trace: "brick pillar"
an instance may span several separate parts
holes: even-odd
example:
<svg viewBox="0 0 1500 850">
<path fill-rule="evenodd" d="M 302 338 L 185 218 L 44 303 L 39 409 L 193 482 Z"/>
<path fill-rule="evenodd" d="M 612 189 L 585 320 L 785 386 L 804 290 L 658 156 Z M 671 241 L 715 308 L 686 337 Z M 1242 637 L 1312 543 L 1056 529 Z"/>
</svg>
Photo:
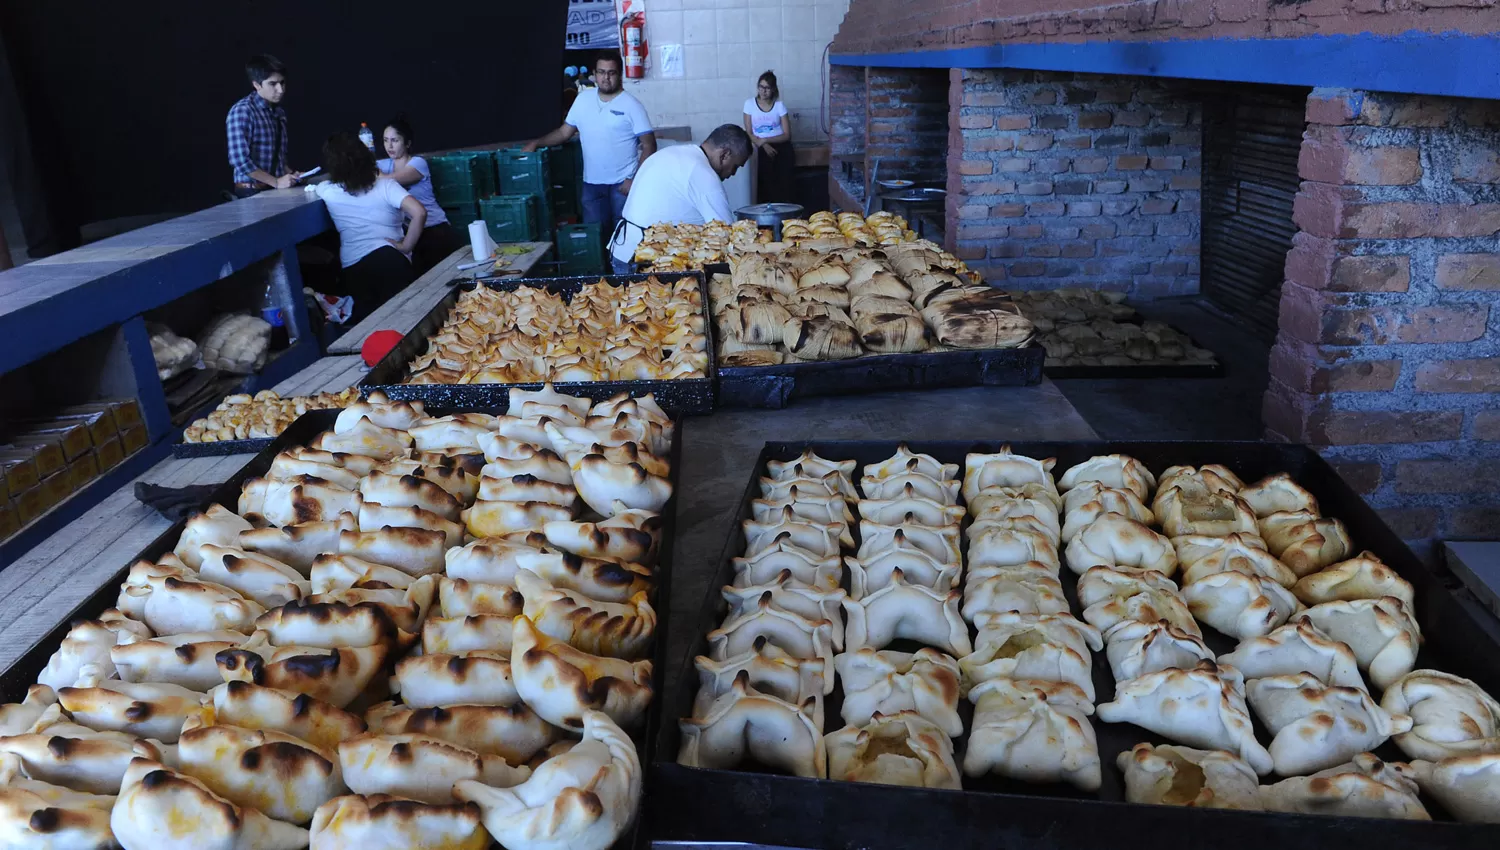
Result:
<svg viewBox="0 0 1500 850">
<path fill-rule="evenodd" d="M 1317 445 L 1400 533 L 1427 555 L 1435 537 L 1500 536 L 1500 335 L 1490 313 L 1500 285 L 1500 109 L 1486 102 L 1316 89 L 1309 99 L 1294 219 L 1300 228 L 1287 259 L 1278 338 L 1270 360 L 1271 382 L 1263 405 L 1268 437 Z"/>
<path fill-rule="evenodd" d="M 866 80 L 868 119 L 866 134 L 866 185 L 875 178 L 875 161 L 880 160 L 879 179 L 901 178 L 920 182 L 945 180 L 948 137 L 949 72 L 945 69 L 913 68 L 869 68 Z"/>
<path fill-rule="evenodd" d="M 853 161 L 863 170 L 867 116 L 865 78 L 867 70 L 861 66 L 830 65 L 829 70 L 830 151 L 831 159 L 829 177 L 830 200 L 834 206 L 844 209 L 858 209 L 857 189 L 848 185 L 843 176 L 843 161 Z"/>
<path fill-rule="evenodd" d="M 1003 70 L 956 71 L 951 131 L 959 144 L 950 144 L 949 232 L 955 252 L 994 283 L 1018 290 L 1073 286 L 1127 291 L 1138 296 L 1189 294 L 1198 291 L 1202 129 L 1196 95 L 1161 80 Z"/>
</svg>

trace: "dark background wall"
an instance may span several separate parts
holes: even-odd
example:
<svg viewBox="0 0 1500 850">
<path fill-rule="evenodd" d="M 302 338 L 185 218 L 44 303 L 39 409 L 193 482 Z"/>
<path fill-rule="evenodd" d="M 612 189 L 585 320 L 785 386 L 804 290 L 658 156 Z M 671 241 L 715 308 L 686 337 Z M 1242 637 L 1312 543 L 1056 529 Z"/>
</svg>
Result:
<svg viewBox="0 0 1500 850">
<path fill-rule="evenodd" d="M 288 64 L 289 165 L 303 171 L 319 163 L 321 143 L 332 132 L 368 122 L 379 137 L 381 122 L 404 110 L 417 129 L 419 150 L 435 150 L 535 136 L 561 123 L 560 78 L 565 37 L 566 2 L 498 3 L 493 0 L 459 0 L 427 5 L 377 0 L 356 4 L 270 0 L 205 3 L 200 0 L 155 0 L 149 3 L 120 3 L 115 0 L 74 0 L 67 3 L 0 3 L 0 30 L 16 80 L 38 167 L 52 207 L 65 198 L 73 224 L 139 214 L 188 212 L 214 204 L 229 183 L 224 118 L 233 102 L 251 91 L 242 67 L 249 55 L 268 51 Z"/>
</svg>

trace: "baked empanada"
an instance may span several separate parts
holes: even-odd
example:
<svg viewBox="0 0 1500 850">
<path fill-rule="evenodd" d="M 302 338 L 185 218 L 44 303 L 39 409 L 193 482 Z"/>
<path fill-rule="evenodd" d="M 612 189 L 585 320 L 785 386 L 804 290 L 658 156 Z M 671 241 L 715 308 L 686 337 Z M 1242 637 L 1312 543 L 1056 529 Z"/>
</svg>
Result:
<svg viewBox="0 0 1500 850">
<path fill-rule="evenodd" d="M 888 586 L 895 571 L 899 570 L 908 582 L 945 592 L 955 587 L 962 569 L 958 563 L 947 563 L 922 550 L 914 548 L 892 548 L 866 561 L 855 558 L 844 558 L 850 574 L 851 598 L 861 599 Z"/>
<path fill-rule="evenodd" d="M 73 685 L 86 665 L 94 665 L 105 676 L 114 675 L 115 669 L 112 659 L 112 648 L 152 637 L 152 631 L 144 624 L 128 618 L 115 609 L 108 609 L 98 619 L 78 621 L 72 624 L 58 648 L 49 658 L 48 663 L 38 677 L 38 684 L 54 690 Z M 145 592 L 150 593 L 149 586 Z"/>
<path fill-rule="evenodd" d="M 518 702 L 520 698 L 512 681 L 511 666 L 507 656 L 497 652 L 476 651 L 462 654 L 433 653 L 409 656 L 396 663 L 391 684 L 392 690 L 401 694 L 403 704 L 411 709 L 451 705 L 509 705 Z"/>
<path fill-rule="evenodd" d="M 763 764 L 783 769 L 798 777 L 827 778 L 827 767 L 823 736 L 812 716 L 814 699 L 798 705 L 750 689 L 748 671 L 740 671 L 729 689 L 715 699 L 704 714 L 680 720 L 682 740 L 677 762 L 686 766 L 714 769 L 732 769 L 749 757 Z"/>
<path fill-rule="evenodd" d="M 397 569 L 414 577 L 443 571 L 444 555 L 449 543 L 446 529 L 433 529 L 385 526 L 380 528 L 362 531 L 347 530 L 339 534 L 336 552 Z"/>
<path fill-rule="evenodd" d="M 340 551 L 340 532 L 354 530 L 357 526 L 357 517 L 351 513 L 345 513 L 332 520 L 296 524 L 279 528 L 271 527 L 242 531 L 230 545 L 271 557 L 294 568 L 304 577 L 308 576 L 312 563 L 319 555 Z"/>
<path fill-rule="evenodd" d="M 524 598 L 523 613 L 542 633 L 592 654 L 634 660 L 645 656 L 656 630 L 657 617 L 645 594 L 638 594 L 626 603 L 599 602 L 574 591 L 556 589 L 536 574 L 523 570 L 516 574 L 516 588 Z"/>
<path fill-rule="evenodd" d="M 1302 607 L 1289 590 L 1269 579 L 1228 571 L 1209 576 L 1185 587 L 1183 593 L 1190 611 L 1196 619 L 1228 636 L 1240 639 L 1263 636 L 1284 623 Z"/>
<path fill-rule="evenodd" d="M 956 505 L 945 505 L 936 501 L 918 496 L 914 493 L 909 496 L 904 495 L 893 499 L 867 499 L 858 503 L 861 519 L 884 525 L 914 524 L 935 527 L 960 524 L 965 515 L 964 507 Z"/>
<path fill-rule="evenodd" d="M 835 656 L 835 665 L 844 694 L 841 716 L 849 727 L 863 727 L 879 715 L 892 716 L 902 712 L 913 712 L 939 728 L 946 736 L 955 737 L 963 734 L 963 722 L 958 713 L 958 701 L 961 694 L 959 665 L 953 658 L 930 648 L 921 649 L 914 653 L 880 651 L 866 648 Z"/>
<path fill-rule="evenodd" d="M 443 576 L 438 579 L 439 609 L 444 617 L 455 618 L 477 614 L 494 615 L 513 617 L 523 611 L 524 599 L 518 590 L 509 585 L 475 582 Z"/>
<path fill-rule="evenodd" d="M 1096 481 L 1083 484 L 1070 490 L 1064 498 L 1064 520 L 1061 531 L 1061 540 L 1070 542 L 1080 531 L 1102 515 L 1109 513 L 1119 514 L 1142 524 L 1151 526 L 1155 521 L 1155 514 L 1144 505 L 1134 491 L 1124 488 L 1109 488 Z"/>
<path fill-rule="evenodd" d="M 413 528 L 440 531 L 444 534 L 446 547 L 460 546 L 465 526 L 424 509 L 415 507 L 392 507 L 371 503 L 360 504 L 358 512 L 358 527 L 361 532 L 381 531 L 386 528 Z"/>
<path fill-rule="evenodd" d="M 1059 489 L 1065 492 L 1090 481 L 1096 481 L 1110 488 L 1125 488 L 1131 490 L 1143 501 L 1149 497 L 1157 482 L 1154 476 L 1140 461 L 1125 455 L 1113 454 L 1095 456 L 1084 462 L 1069 468 L 1058 482 Z"/>
<path fill-rule="evenodd" d="M 390 702 L 377 705 L 367 711 L 366 718 L 372 733 L 384 735 L 418 735 L 438 739 L 480 754 L 502 757 L 510 765 L 522 765 L 557 739 L 559 730 L 544 721 L 522 702 L 506 705 L 451 704 L 446 707 L 402 707 Z"/>
<path fill-rule="evenodd" d="M 970 578 L 965 584 L 962 610 L 963 618 L 973 623 L 979 615 L 1012 612 L 1028 614 L 1067 614 L 1071 610 L 1060 582 L 1050 574 L 1024 567 L 1002 572 L 989 572 L 982 578 Z"/>
<path fill-rule="evenodd" d="M 829 670 L 833 667 L 833 626 L 830 620 L 810 620 L 798 614 L 775 607 L 770 600 L 763 596 L 756 601 L 754 610 L 747 610 L 727 619 L 720 628 L 707 635 L 711 657 L 721 661 L 742 654 L 755 646 L 758 639 L 763 637 L 771 643 L 795 657 L 821 659 Z"/>
<path fill-rule="evenodd" d="M 1341 521 L 1331 518 L 1324 518 L 1306 510 L 1273 513 L 1260 520 L 1259 527 L 1270 551 L 1300 578 L 1311 574 L 1348 557 L 1352 551 L 1352 543 Z"/>
<path fill-rule="evenodd" d="M 1170 577 L 1177 569 L 1176 551 L 1168 539 L 1140 523 L 1118 514 L 1106 513 L 1084 528 L 1067 544 L 1065 556 L 1068 566 L 1076 573 L 1081 574 L 1094 566 L 1121 566 L 1154 570 Z"/>
<path fill-rule="evenodd" d="M 628 508 L 661 512 L 672 493 L 673 487 L 665 474 L 656 474 L 647 470 L 640 462 L 623 462 L 612 460 L 605 453 L 591 452 L 576 460 L 569 458 L 574 484 L 579 495 L 588 506 L 607 518 L 618 512 L 617 502 Z"/>
<path fill-rule="evenodd" d="M 406 850 L 417 847 L 433 850 L 483 850 L 492 843 L 482 827 L 480 808 L 471 802 L 440 806 L 428 805 L 387 795 L 349 795 L 333 799 L 318 808 L 311 825 L 311 841 L 321 850 Z"/>
<path fill-rule="evenodd" d="M 896 713 L 876 713 L 867 724 L 860 726 L 851 725 L 826 736 L 824 744 L 828 759 L 828 779 L 898 785 L 907 787 L 961 789 L 961 778 L 953 757 L 953 742 L 941 728 L 915 711 L 903 711 Z"/>
<path fill-rule="evenodd" d="M 1277 473 L 1241 489 L 1238 494 L 1255 512 L 1258 518 L 1265 518 L 1274 513 L 1307 511 L 1315 515 L 1319 512 L 1318 500 L 1298 484 L 1286 473 Z"/>
<path fill-rule="evenodd" d="M 304 825 L 311 820 L 316 809 L 325 802 L 347 792 L 336 755 L 331 751 L 323 751 L 295 737 L 276 731 L 251 730 L 229 725 L 215 725 L 191 729 L 182 733 L 178 748 L 182 772 L 200 781 L 211 791 L 238 805 L 252 807 L 277 820 Z"/>
<path fill-rule="evenodd" d="M 907 584 L 899 569 L 892 572 L 891 583 L 881 590 L 859 600 L 844 599 L 843 605 L 847 621 L 845 643 L 850 651 L 866 647 L 881 649 L 898 639 L 911 639 L 942 650 L 957 657 L 968 655 L 972 650 L 967 626 L 960 613 L 961 592 L 956 589 L 943 593 L 922 586 Z"/>
<path fill-rule="evenodd" d="M 1089 568 L 1079 579 L 1077 589 L 1080 602 L 1084 607 L 1081 618 L 1103 632 L 1121 622 L 1131 620 L 1150 624 L 1165 621 L 1188 634 L 1201 638 L 1201 630 L 1171 579 L 1156 570 L 1102 567 Z"/>
<path fill-rule="evenodd" d="M 1182 581 L 1185 586 L 1217 573 L 1231 571 L 1269 579 L 1284 587 L 1291 587 L 1297 582 L 1297 576 L 1267 551 L 1264 542 L 1252 534 L 1231 534 L 1224 537 L 1189 535 L 1172 538 L 1183 572 Z"/>
<path fill-rule="evenodd" d="M 947 505 L 957 505 L 962 482 L 955 480 L 940 480 L 921 473 L 904 473 L 892 477 L 881 479 L 867 477 L 860 480 L 860 489 L 865 499 L 884 500 L 911 497 L 921 497 Z"/>
<path fill-rule="evenodd" d="M 1261 810 L 1258 779 L 1254 771 L 1242 760 L 1222 750 L 1202 750 L 1179 746 L 1141 743 L 1117 756 L 1117 765 L 1124 775 L 1126 801 L 1136 803 L 1257 811 Z"/>
<path fill-rule="evenodd" d="M 238 549 L 206 544 L 200 547 L 202 565 L 199 574 L 202 580 L 228 587 L 268 608 L 301 598 L 310 592 L 310 585 L 297 570 L 270 557 Z"/>
<path fill-rule="evenodd" d="M 141 738 L 155 739 L 170 744 L 176 742 L 185 718 L 199 706 L 202 694 L 177 685 L 158 683 L 133 683 L 112 679 L 103 679 L 96 668 L 86 667 L 75 686 L 57 689 L 58 701 L 78 722 L 92 729 L 123 732 Z"/>
<path fill-rule="evenodd" d="M 512 787 L 531 775 L 528 767 L 511 767 L 501 756 L 485 755 L 432 737 L 411 734 L 391 735 L 369 734 L 339 743 L 338 754 L 345 782 L 355 794 L 388 794 L 434 804 L 445 804 L 453 800 L 453 785 L 460 780 L 476 780 L 495 787 Z"/>
<path fill-rule="evenodd" d="M 1243 759 L 1261 776 L 1273 769 L 1272 756 L 1256 739 L 1245 702 L 1242 676 L 1234 668 L 1205 661 L 1192 670 L 1172 669 L 1150 673 L 1135 679 L 1117 683 L 1114 701 L 1097 706 L 1099 719 L 1113 723 L 1130 723 L 1191 746 L 1225 750 Z"/>
<path fill-rule="evenodd" d="M 27 733 L 48 708 L 57 703 L 57 697 L 53 688 L 41 684 L 30 686 L 22 702 L 0 705 L 0 737 L 23 734 Z"/>
<path fill-rule="evenodd" d="M 616 723 L 626 727 L 640 723 L 653 694 L 652 665 L 649 661 L 630 662 L 591 655 L 543 635 L 525 616 L 515 617 L 512 674 L 520 698 L 546 721 L 562 728 L 577 730 L 584 727 L 584 717 L 591 710 L 604 712 Z"/>
<path fill-rule="evenodd" d="M 968 697 L 975 705 L 974 718 L 967 743 L 962 770 L 971 778 L 991 773 L 1033 783 L 1067 782 L 1087 792 L 1099 789 L 1102 777 L 1095 733 L 1088 717 L 1094 711 L 1089 699 L 1074 685 L 1002 678 L 985 681 L 971 690 Z"/>
<path fill-rule="evenodd" d="M 240 533 L 254 529 L 252 524 L 219 504 L 212 504 L 204 512 L 195 514 L 187 520 L 173 552 L 187 567 L 197 570 L 201 564 L 200 546 L 208 542 L 223 546 L 234 546 Z"/>
<path fill-rule="evenodd" d="M 1476 754 L 1455 757 L 1436 762 L 1423 760 L 1412 760 L 1409 771 L 1422 791 L 1430 795 L 1459 820 L 1474 823 L 1500 823 L 1500 754 Z"/>
<path fill-rule="evenodd" d="M 462 512 L 463 522 L 470 535 L 476 538 L 487 538 L 500 537 L 513 532 L 540 530 L 548 523 L 573 520 L 574 514 L 572 509 L 546 502 L 536 501 L 522 502 L 477 500 L 474 505 Z"/>
<path fill-rule="evenodd" d="M 363 418 L 380 427 L 398 430 L 406 430 L 425 416 L 424 401 L 391 401 L 382 393 L 376 392 L 369 395 L 366 399 L 352 403 L 341 410 L 335 421 L 334 433 L 347 433 Z"/>
<path fill-rule="evenodd" d="M 462 617 L 449 618 L 429 617 L 423 625 L 421 640 L 424 654 L 487 652 L 509 656 L 513 645 L 511 616 L 476 614 Z"/>
<path fill-rule="evenodd" d="M 945 565 L 961 564 L 959 527 L 955 526 L 931 527 L 916 525 L 886 526 L 863 520 L 860 524 L 861 541 L 857 557 L 861 559 L 872 559 L 891 550 L 913 549 L 925 552 Z"/>
<path fill-rule="evenodd" d="M 241 647 L 221 652 L 215 657 L 225 681 L 245 681 L 264 686 L 303 693 L 341 708 L 353 702 L 382 670 L 391 652 L 390 645 L 328 649 L 304 646 L 271 646 L 262 631 Z"/>
<path fill-rule="evenodd" d="M 205 709 L 206 718 L 189 718 L 184 724 L 184 730 L 220 723 L 249 729 L 281 732 L 310 743 L 326 752 L 334 752 L 339 741 L 364 733 L 366 727 L 361 718 L 309 695 L 232 680 L 211 690 Z"/>
<path fill-rule="evenodd" d="M 406 455 L 411 449 L 414 441 L 406 431 L 377 425 L 366 416 L 362 416 L 341 432 L 325 432 L 317 436 L 310 444 L 310 448 L 328 452 L 348 454 L 371 458 L 377 461 L 385 461 Z"/>
<path fill-rule="evenodd" d="M 1091 702 L 1094 694 L 1092 679 L 1092 652 L 1102 648 L 1101 637 L 1096 629 L 1067 615 L 1036 615 L 1012 613 L 983 615 L 976 622 L 978 632 L 973 653 L 958 660 L 965 687 L 998 678 L 1045 681 L 1074 685 Z"/>
<path fill-rule="evenodd" d="M 1389 713 L 1376 704 L 1363 689 L 1328 686 L 1306 672 L 1251 679 L 1247 686 L 1247 700 L 1274 737 L 1269 748 L 1278 773 L 1285 776 L 1304 774 L 1338 765 L 1360 753 L 1375 749 L 1393 734 L 1409 731 L 1413 720 L 1407 715 Z"/>
<path fill-rule="evenodd" d="M 109 822 L 113 796 L 87 795 L 21 777 L 18 781 L 0 784 L 0 845 L 10 848 L 36 848 L 40 850 L 90 850 L 117 847 Z M 55 794 L 45 795 L 39 792 L 55 788 L 67 795 L 60 799 Z M 103 804 L 89 804 L 97 800 L 108 801 Z"/>
<path fill-rule="evenodd" d="M 1371 753 L 1361 753 L 1351 762 L 1307 776 L 1290 778 L 1260 788 L 1260 799 L 1266 811 L 1345 816 L 1431 820 L 1418 797 L 1418 787 L 1411 768 L 1404 764 L 1383 762 Z"/>
<path fill-rule="evenodd" d="M 990 566 L 1010 566 L 1032 562 L 1040 562 L 1060 569 L 1061 563 L 1056 546 L 1044 535 L 1034 532 L 1012 529 L 992 528 L 979 534 L 969 536 L 968 561 L 970 568 Z"/>
<path fill-rule="evenodd" d="M 1308 672 L 1324 684 L 1361 689 L 1365 687 L 1354 654 L 1344 643 L 1330 639 L 1309 622 L 1304 621 L 1284 625 L 1263 636 L 1242 640 L 1233 651 L 1220 656 L 1219 661 L 1234 667 L 1249 679 L 1302 672 Z"/>
<path fill-rule="evenodd" d="M 1351 559 L 1335 564 L 1303 578 L 1291 589 L 1302 602 L 1311 605 L 1334 601 L 1358 599 L 1374 599 L 1386 596 L 1398 598 L 1409 610 L 1414 610 L 1415 596 L 1412 585 L 1383 563 L 1373 553 L 1366 551 Z"/>
<path fill-rule="evenodd" d="M 371 646 L 395 643 L 405 644 L 410 636 L 403 636 L 388 613 L 379 606 L 300 600 L 268 611 L 254 621 L 254 629 L 266 632 L 271 643 L 280 646 L 296 645 L 326 648 Z"/>
<path fill-rule="evenodd" d="M 1427 669 L 1412 671 L 1388 686 L 1382 695 L 1381 704 L 1387 712 L 1412 716 L 1414 723 L 1413 729 L 1395 735 L 1395 742 L 1408 756 L 1433 761 L 1462 757 L 1500 753 L 1500 704 L 1473 681 L 1440 671 Z"/>
<path fill-rule="evenodd" d="M 1015 454 L 1008 443 L 995 453 L 971 453 L 966 455 L 964 465 L 963 494 L 966 500 L 970 500 L 982 491 L 994 488 L 1019 488 L 1034 484 L 1041 485 L 1055 504 L 1060 504 L 1061 500 L 1051 472 L 1056 462 L 1055 458 L 1037 459 Z"/>
<path fill-rule="evenodd" d="M 841 529 L 837 523 L 812 523 L 800 518 L 789 508 L 784 508 L 780 516 L 769 518 L 765 521 L 747 520 L 742 523 L 742 530 L 746 540 L 745 557 L 753 557 L 776 544 L 784 542 L 795 546 L 818 558 L 826 558 L 838 555 L 841 550 Z"/>
<path fill-rule="evenodd" d="M 748 558 L 733 558 L 732 565 L 735 574 L 733 586 L 746 587 L 779 578 L 783 572 L 790 572 L 792 583 L 816 589 L 837 589 L 842 579 L 840 560 L 836 557 L 819 558 L 787 541 L 783 540 Z"/>
<path fill-rule="evenodd" d="M 1417 625 L 1405 605 L 1395 597 L 1376 598 L 1322 603 L 1294 616 L 1293 622 L 1309 622 L 1331 638 L 1349 646 L 1361 668 L 1378 688 L 1387 688 L 1413 668 L 1421 639 Z"/>
<path fill-rule="evenodd" d="M 1192 669 L 1202 661 L 1215 661 L 1213 653 L 1200 637 L 1184 631 L 1165 621 L 1153 623 L 1125 620 L 1114 625 L 1104 634 L 1105 650 L 1116 682 L 1126 681 L 1151 673 L 1174 668 Z"/>
<path fill-rule="evenodd" d="M 227 587 L 212 583 L 167 577 L 159 579 L 153 577 L 145 587 L 128 587 L 122 595 L 128 595 L 141 605 L 141 618 L 151 630 L 159 634 L 222 630 L 252 632 L 252 623 L 267 610 L 262 605 Z"/>
<path fill-rule="evenodd" d="M 118 792 L 127 769 L 134 758 L 159 759 L 163 755 L 159 749 L 146 741 L 119 736 L 99 737 L 70 737 L 43 732 L 24 734 L 0 738 L 0 756 L 8 754 L 18 758 L 27 777 L 44 782 L 91 794 L 110 794 Z"/>
<path fill-rule="evenodd" d="M 167 768 L 152 759 L 138 758 L 130 763 L 119 787 L 119 796 L 111 814 L 110 825 L 116 840 L 128 850 L 202 850 L 207 847 L 228 850 L 297 850 L 308 846 L 309 837 L 307 829 L 269 818 L 258 809 L 238 806 L 215 794 L 197 779 Z"/>
</svg>

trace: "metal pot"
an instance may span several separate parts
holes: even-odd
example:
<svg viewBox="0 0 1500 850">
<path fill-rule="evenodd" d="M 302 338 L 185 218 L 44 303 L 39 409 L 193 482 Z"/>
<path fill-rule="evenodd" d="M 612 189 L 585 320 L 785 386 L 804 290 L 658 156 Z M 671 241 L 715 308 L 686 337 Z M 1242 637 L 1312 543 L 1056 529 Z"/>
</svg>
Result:
<svg viewBox="0 0 1500 850">
<path fill-rule="evenodd" d="M 777 241 L 781 240 L 781 225 L 783 221 L 798 217 L 805 210 L 801 205 L 789 203 L 760 203 L 739 208 L 735 212 L 738 219 L 755 221 L 758 227 L 772 227 L 773 239 Z"/>
</svg>

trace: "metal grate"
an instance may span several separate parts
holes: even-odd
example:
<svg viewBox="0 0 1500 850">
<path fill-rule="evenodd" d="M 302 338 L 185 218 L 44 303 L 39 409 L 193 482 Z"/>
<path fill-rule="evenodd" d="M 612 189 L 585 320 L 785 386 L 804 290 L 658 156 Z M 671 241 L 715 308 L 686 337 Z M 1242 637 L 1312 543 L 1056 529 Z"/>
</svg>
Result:
<svg viewBox="0 0 1500 850">
<path fill-rule="evenodd" d="M 1292 221 L 1293 200 L 1299 186 L 1298 160 L 1305 124 L 1305 105 L 1309 89 L 1263 86 L 1226 86 L 1204 98 L 1202 293 L 1216 305 L 1244 321 L 1247 327 L 1269 340 L 1275 337 L 1286 256 L 1297 228 Z"/>
</svg>

